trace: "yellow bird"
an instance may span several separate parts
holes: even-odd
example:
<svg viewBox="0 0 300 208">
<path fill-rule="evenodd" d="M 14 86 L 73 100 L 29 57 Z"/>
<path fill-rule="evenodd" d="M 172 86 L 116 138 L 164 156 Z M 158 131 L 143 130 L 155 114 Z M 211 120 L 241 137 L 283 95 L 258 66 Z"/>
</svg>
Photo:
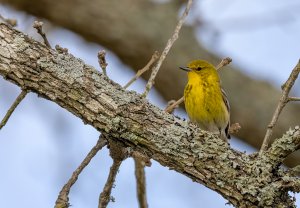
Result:
<svg viewBox="0 0 300 208">
<path fill-rule="evenodd" d="M 230 124 L 230 108 L 228 100 L 226 95 L 224 91 L 220 85 L 220 79 L 216 69 L 213 65 L 203 60 L 194 60 L 189 63 L 186 67 L 179 67 L 188 72 L 188 82 L 184 90 L 184 98 L 185 106 L 186 110 L 191 122 L 196 123 L 201 129 L 212 132 L 218 132 L 223 140 L 227 141 L 230 137 L 228 132 Z"/>
</svg>

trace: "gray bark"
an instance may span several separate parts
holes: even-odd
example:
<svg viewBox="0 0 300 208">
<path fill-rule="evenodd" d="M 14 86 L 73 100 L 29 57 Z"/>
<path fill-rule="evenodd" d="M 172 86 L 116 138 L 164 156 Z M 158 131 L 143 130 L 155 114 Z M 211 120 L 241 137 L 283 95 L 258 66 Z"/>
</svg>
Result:
<svg viewBox="0 0 300 208">
<path fill-rule="evenodd" d="M 45 18 L 56 24 L 74 31 L 78 33 L 88 40 L 96 42 L 111 50 L 126 64 L 137 70 L 145 65 L 155 50 L 162 50 L 175 27 L 179 9 L 183 1 L 171 1 L 165 4 L 157 4 L 148 0 L 92 0 L 88 1 L 82 0 L 62 0 L 58 1 L 50 0 L 0 0 L 0 2 L 6 3 L 37 16 Z M 266 82 L 252 79 L 242 73 L 235 67 L 230 66 L 221 72 L 223 86 L 227 92 L 232 108 L 231 117 L 232 123 L 239 122 L 242 127 L 237 136 L 255 147 L 259 148 L 261 144 L 267 127 L 280 96 L 280 91 Z M 163 65 L 155 82 L 155 86 L 166 100 L 178 99 L 182 96 L 186 78 L 183 73 L 177 70 L 178 66 L 184 65 L 190 60 L 199 58 L 208 60 L 217 65 L 222 58 L 210 52 L 197 41 L 192 27 L 187 26 L 182 28 L 179 38 L 172 49 Z M 274 133 L 274 138 L 278 137 L 289 127 L 295 125 L 299 122 L 297 115 L 300 110 L 300 106 L 292 103 L 284 111 Z M 286 161 L 291 166 L 296 165 L 300 158 L 300 153 L 296 153 Z M 148 74 L 143 77 L 147 78 Z"/>
<path fill-rule="evenodd" d="M 299 148 L 300 140 L 300 132 L 299 127 L 289 131 L 272 144 L 271 148 L 260 157 L 256 154 L 248 155 L 234 150 L 216 135 L 203 131 L 181 119 L 166 113 L 149 102 L 133 91 L 127 91 L 82 61 L 67 53 L 61 53 L 48 48 L 44 45 L 29 38 L 25 35 L 6 25 L 1 22 L 0 27 L 0 75 L 19 86 L 51 101 L 56 103 L 96 129 L 120 144 L 146 155 L 160 163 L 219 193 L 236 207 L 295 207 L 293 199 L 288 195 L 288 191 L 299 192 L 300 184 L 299 179 L 290 175 L 288 171 L 284 171 L 280 166 L 284 159 Z"/>
</svg>

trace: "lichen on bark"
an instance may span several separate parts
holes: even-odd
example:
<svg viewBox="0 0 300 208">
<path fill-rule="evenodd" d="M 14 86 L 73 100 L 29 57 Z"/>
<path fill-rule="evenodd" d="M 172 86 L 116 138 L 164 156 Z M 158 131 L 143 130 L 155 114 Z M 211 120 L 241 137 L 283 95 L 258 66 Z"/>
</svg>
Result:
<svg viewBox="0 0 300 208">
<path fill-rule="evenodd" d="M 31 91 L 59 105 L 109 137 L 119 144 L 140 152 L 157 161 L 161 164 L 187 176 L 194 181 L 198 182 L 219 193 L 236 207 L 295 207 L 292 198 L 288 195 L 288 191 L 299 191 L 299 179 L 288 176 L 288 172 L 280 167 L 284 158 L 299 148 L 300 138 L 299 127 L 289 131 L 282 137 L 276 140 L 269 149 L 260 156 L 256 154 L 248 155 L 233 149 L 226 143 L 218 138 L 218 135 L 203 131 L 188 122 L 167 113 L 150 103 L 135 92 L 125 90 L 119 85 L 110 80 L 92 67 L 87 65 L 81 60 L 68 53 L 60 53 L 41 44 L 1 22 L 0 27 L 0 75 L 24 89 Z"/>
</svg>

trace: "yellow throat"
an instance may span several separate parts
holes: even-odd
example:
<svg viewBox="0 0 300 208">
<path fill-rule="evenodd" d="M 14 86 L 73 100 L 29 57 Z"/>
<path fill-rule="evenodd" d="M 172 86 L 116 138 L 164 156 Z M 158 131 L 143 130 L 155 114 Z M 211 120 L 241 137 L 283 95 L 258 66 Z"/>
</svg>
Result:
<svg viewBox="0 0 300 208">
<path fill-rule="evenodd" d="M 213 132 L 220 132 L 226 128 L 229 122 L 229 111 L 225 104 L 220 85 L 220 81 L 219 76 L 214 66 L 206 61 L 200 60 L 196 60 L 191 62 L 190 62 L 186 68 L 181 68 L 188 71 L 188 82 L 185 88 L 184 93 L 185 107 L 188 115 L 191 121 L 199 125 L 201 129 Z"/>
</svg>

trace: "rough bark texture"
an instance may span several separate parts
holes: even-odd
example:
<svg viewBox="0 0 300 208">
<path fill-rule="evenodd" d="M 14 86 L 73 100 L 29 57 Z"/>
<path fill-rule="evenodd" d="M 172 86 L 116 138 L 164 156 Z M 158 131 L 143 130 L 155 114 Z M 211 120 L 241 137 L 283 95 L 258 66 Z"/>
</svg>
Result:
<svg viewBox="0 0 300 208">
<path fill-rule="evenodd" d="M 201 130 L 181 119 L 169 114 L 150 104 L 134 91 L 127 91 L 82 61 L 69 54 L 60 53 L 48 48 L 42 44 L 33 40 L 4 24 L 0 24 L 0 75 L 24 89 L 31 91 L 58 104 L 98 130 L 120 144 L 131 148 L 156 160 L 161 164 L 177 171 L 219 193 L 236 207 L 294 207 L 294 202 L 288 194 L 288 190 L 299 191 L 300 183 L 298 178 L 294 178 L 279 167 L 285 157 L 299 148 L 300 140 L 300 134 L 299 127 L 289 131 L 281 138 L 272 144 L 271 148 L 259 157 L 255 154 L 250 156 L 232 149 L 215 135 Z"/>
<path fill-rule="evenodd" d="M 155 50 L 162 50 L 175 27 L 178 14 L 178 10 L 183 1 L 171 1 L 165 4 L 159 4 L 146 0 L 92 0 L 88 1 L 82 0 L 63 0 L 59 1 L 47 0 L 0 0 L 0 2 L 6 3 L 28 12 L 34 15 L 45 18 L 57 24 L 74 31 L 80 34 L 87 39 L 98 43 L 113 51 L 126 64 L 130 65 L 133 69 L 137 70 L 143 67 L 147 62 Z M 227 92 L 232 108 L 232 122 L 239 122 L 242 127 L 237 136 L 253 146 L 259 148 L 261 144 L 268 124 L 271 118 L 280 96 L 280 92 L 272 86 L 266 82 L 254 80 L 244 75 L 233 67 L 228 67 L 229 69 L 223 70 L 222 75 L 223 85 Z M 214 64 L 218 64 L 221 58 L 209 52 L 197 41 L 192 27 L 185 26 L 181 31 L 179 40 L 175 44 L 162 67 L 155 82 L 155 86 L 166 100 L 178 99 L 183 95 L 183 91 L 186 80 L 184 73 L 177 70 L 178 66 L 184 65 L 192 59 L 199 58 L 209 60 Z M 297 115 L 300 110 L 300 106 L 295 104 L 289 104 L 288 108 L 285 109 L 277 125 L 274 134 L 274 138 L 278 137 L 289 127 L 295 125 L 299 122 Z M 296 165 L 300 158 L 300 153 L 296 153 L 287 163 L 291 166 Z"/>
</svg>

